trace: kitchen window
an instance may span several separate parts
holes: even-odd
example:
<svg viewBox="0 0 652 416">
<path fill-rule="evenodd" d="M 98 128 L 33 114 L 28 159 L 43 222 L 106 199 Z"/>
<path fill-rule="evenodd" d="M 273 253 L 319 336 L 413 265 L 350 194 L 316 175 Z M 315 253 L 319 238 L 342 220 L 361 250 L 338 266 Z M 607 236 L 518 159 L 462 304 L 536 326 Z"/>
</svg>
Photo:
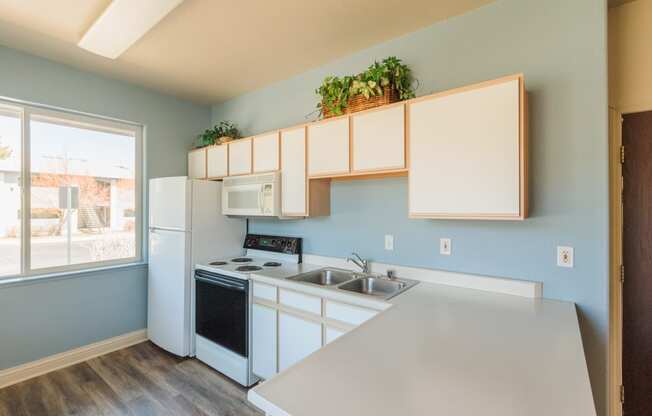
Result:
<svg viewBox="0 0 652 416">
<path fill-rule="evenodd" d="M 142 254 L 142 126 L 103 118 L 0 101 L 0 278 L 33 276 L 139 262 Z"/>
</svg>

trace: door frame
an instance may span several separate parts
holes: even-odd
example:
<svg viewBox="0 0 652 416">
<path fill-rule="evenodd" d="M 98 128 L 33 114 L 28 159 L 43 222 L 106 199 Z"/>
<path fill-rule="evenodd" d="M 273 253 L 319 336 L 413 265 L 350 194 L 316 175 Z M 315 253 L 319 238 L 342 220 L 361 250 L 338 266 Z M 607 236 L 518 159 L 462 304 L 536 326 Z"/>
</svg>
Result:
<svg viewBox="0 0 652 416">
<path fill-rule="evenodd" d="M 621 269 L 623 262 L 623 211 L 622 198 L 623 182 L 621 157 L 623 113 L 614 107 L 609 106 L 609 221 L 610 239 L 609 250 L 610 254 L 609 287 L 609 327 L 608 398 L 609 416 L 622 416 L 621 390 L 622 380 L 622 330 L 623 326 Z"/>
<path fill-rule="evenodd" d="M 627 106 L 623 107 L 609 106 L 609 213 L 610 245 L 609 302 L 608 389 L 609 393 L 608 402 L 610 416 L 623 416 L 620 389 L 623 383 L 622 372 L 623 353 L 622 349 L 623 341 L 623 294 L 621 276 L 621 267 L 623 263 L 623 213 L 622 198 L 623 182 L 621 158 L 622 134 L 623 115 L 642 112 L 652 111 L 652 104 L 646 105 Z"/>
</svg>

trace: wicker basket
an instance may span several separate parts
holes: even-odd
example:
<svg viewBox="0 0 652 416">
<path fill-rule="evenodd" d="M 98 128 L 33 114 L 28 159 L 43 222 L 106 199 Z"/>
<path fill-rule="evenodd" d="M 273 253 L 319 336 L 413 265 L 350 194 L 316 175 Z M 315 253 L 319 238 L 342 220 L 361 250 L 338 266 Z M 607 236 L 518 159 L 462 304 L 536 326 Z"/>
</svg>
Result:
<svg viewBox="0 0 652 416">
<path fill-rule="evenodd" d="M 367 99 L 363 95 L 359 95 L 349 98 L 348 106 L 343 110 L 343 114 L 349 114 L 373 108 L 399 101 L 399 96 L 397 90 L 391 87 L 383 87 L 383 96 L 374 96 Z M 322 107 L 323 115 L 324 119 L 336 116 L 336 114 L 331 113 L 326 107 Z"/>
</svg>

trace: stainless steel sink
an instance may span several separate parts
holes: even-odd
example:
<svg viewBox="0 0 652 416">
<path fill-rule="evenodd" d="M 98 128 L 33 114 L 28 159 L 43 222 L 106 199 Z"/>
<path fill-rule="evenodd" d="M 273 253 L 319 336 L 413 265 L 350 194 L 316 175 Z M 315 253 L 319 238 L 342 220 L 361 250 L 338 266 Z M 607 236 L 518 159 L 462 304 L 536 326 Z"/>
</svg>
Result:
<svg viewBox="0 0 652 416">
<path fill-rule="evenodd" d="M 388 299 L 415 285 L 417 281 L 410 281 L 399 279 L 392 279 L 376 277 L 363 277 L 343 284 L 337 287 L 340 289 L 361 294 L 374 296 Z"/>
<path fill-rule="evenodd" d="M 356 278 L 356 273 L 345 271 L 325 268 L 327 269 L 321 269 L 309 272 L 289 278 L 289 280 L 310 283 L 323 286 L 333 286 L 338 285 Z"/>
</svg>

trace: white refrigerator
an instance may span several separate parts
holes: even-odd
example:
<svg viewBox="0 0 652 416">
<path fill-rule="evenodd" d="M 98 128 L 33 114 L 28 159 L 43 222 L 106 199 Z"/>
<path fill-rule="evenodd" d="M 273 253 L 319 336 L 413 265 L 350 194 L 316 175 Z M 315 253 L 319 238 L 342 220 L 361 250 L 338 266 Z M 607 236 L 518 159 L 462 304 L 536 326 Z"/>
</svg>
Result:
<svg viewBox="0 0 652 416">
<path fill-rule="evenodd" d="M 186 177 L 152 178 L 149 183 L 149 239 L 148 284 L 148 338 L 162 348 L 179 356 L 194 356 L 194 265 L 213 259 L 241 255 L 246 229 L 244 219 L 226 217 L 221 214 L 221 182 L 198 180 L 190 180 Z"/>
</svg>

